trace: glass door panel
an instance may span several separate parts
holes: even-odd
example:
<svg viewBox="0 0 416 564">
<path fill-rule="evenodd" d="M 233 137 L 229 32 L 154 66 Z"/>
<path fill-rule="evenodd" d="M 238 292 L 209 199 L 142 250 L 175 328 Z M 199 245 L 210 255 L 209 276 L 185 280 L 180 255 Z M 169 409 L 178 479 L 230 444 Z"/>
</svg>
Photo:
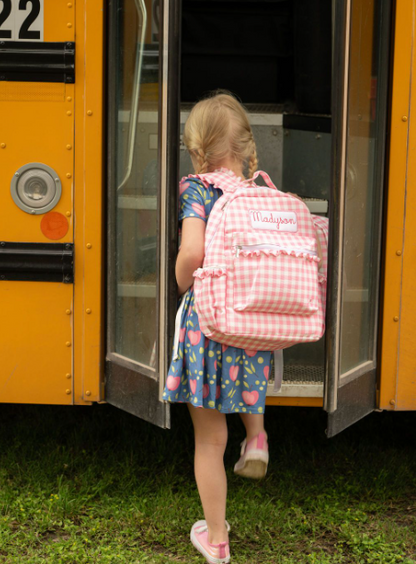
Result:
<svg viewBox="0 0 416 564">
<path fill-rule="evenodd" d="M 375 406 L 375 385 L 377 318 L 379 294 L 379 281 L 384 161 L 388 82 L 387 78 L 390 35 L 390 0 L 348 0 L 335 5 L 336 23 L 339 27 L 337 37 L 344 37 L 344 44 L 336 46 L 336 55 L 340 60 L 343 48 L 343 60 L 338 72 L 334 115 L 337 115 L 336 136 L 334 140 L 334 191 L 332 215 L 332 278 L 329 290 L 329 322 L 331 329 L 327 336 L 329 358 L 325 402 L 325 408 L 330 412 L 328 434 L 332 436 L 373 410 Z"/>
<path fill-rule="evenodd" d="M 116 63 L 116 113 L 118 117 L 118 126 L 115 132 L 115 164 L 116 196 L 113 201 L 116 233 L 115 264 L 116 281 L 115 294 L 115 334 L 114 349 L 117 354 L 140 363 L 150 371 L 157 370 L 156 344 L 157 340 L 157 290 L 158 262 L 157 249 L 158 207 L 157 203 L 159 160 L 158 140 L 159 104 L 158 84 L 159 44 L 154 34 L 149 35 L 151 22 L 144 2 L 137 0 L 124 0 L 120 5 L 117 18 L 116 41 L 119 47 Z M 137 323 L 145 319 L 146 323 Z"/>
<path fill-rule="evenodd" d="M 379 226 L 382 195 L 380 176 L 376 171 L 380 168 L 380 155 L 376 153 L 376 140 L 383 134 L 379 129 L 381 122 L 379 113 L 384 109 L 377 106 L 377 87 L 380 71 L 380 11 L 375 0 L 366 0 L 360 3 L 353 2 L 351 25 L 351 37 L 349 83 L 346 189 L 343 265 L 340 370 L 341 378 L 345 379 L 351 371 L 370 361 L 373 368 L 375 364 L 375 332 L 378 297 L 377 286 L 379 262 L 377 258 L 380 250 L 380 233 Z"/>
</svg>

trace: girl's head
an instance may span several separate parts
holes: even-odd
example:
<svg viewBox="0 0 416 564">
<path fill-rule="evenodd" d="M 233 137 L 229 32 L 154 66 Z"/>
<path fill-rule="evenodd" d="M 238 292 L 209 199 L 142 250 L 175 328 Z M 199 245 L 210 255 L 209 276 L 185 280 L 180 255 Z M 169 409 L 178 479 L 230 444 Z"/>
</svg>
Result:
<svg viewBox="0 0 416 564">
<path fill-rule="evenodd" d="M 246 164 L 249 170 L 249 177 L 252 177 L 257 169 L 258 163 L 256 147 L 247 114 L 242 105 L 231 95 L 227 93 L 216 93 L 210 97 L 201 101 L 194 106 L 185 124 L 183 140 L 190 154 L 196 173 L 210 172 L 220 167 L 233 163 L 235 167 L 243 169 Z"/>
</svg>

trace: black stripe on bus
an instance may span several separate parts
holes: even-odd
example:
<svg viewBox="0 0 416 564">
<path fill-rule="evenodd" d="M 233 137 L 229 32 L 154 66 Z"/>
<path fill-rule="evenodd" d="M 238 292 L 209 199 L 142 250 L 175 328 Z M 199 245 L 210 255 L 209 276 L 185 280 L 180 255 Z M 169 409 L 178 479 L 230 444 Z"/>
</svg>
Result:
<svg viewBox="0 0 416 564">
<path fill-rule="evenodd" d="M 4 41 L 0 41 L 0 81 L 71 83 L 75 83 L 75 42 Z"/>
<path fill-rule="evenodd" d="M 73 283 L 74 279 L 74 247 L 73 243 L 44 243 L 10 242 L 0 241 L 0 281 L 5 281 L 3 280 L 56 282 Z"/>
</svg>

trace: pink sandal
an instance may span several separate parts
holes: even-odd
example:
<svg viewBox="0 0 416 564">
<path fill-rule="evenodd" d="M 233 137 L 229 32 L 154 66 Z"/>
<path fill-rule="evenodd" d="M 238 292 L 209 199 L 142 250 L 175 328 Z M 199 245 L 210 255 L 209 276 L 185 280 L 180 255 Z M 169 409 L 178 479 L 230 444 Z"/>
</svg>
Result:
<svg viewBox="0 0 416 564">
<path fill-rule="evenodd" d="M 260 433 L 248 443 L 245 438 L 241 445 L 241 455 L 239 460 L 235 465 L 234 472 L 240 476 L 258 479 L 265 477 L 267 470 L 269 460 L 268 445 L 267 439 L 265 433 Z"/>
<path fill-rule="evenodd" d="M 225 542 L 218 544 L 213 544 L 208 541 L 208 527 L 205 520 L 200 520 L 194 524 L 191 530 L 190 538 L 193 545 L 206 559 L 209 564 L 228 564 L 230 561 L 230 552 L 229 543 Z M 228 522 L 226 521 L 227 532 L 230 528 Z"/>
</svg>

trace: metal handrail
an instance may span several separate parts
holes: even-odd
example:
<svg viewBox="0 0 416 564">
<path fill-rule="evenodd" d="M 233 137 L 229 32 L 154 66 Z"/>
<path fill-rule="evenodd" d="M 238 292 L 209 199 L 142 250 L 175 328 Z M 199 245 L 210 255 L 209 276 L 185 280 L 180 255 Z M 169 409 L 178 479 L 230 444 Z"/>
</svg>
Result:
<svg viewBox="0 0 416 564">
<path fill-rule="evenodd" d="M 134 84 L 132 100 L 128 140 L 128 149 L 127 153 L 128 157 L 126 172 L 122 181 L 117 188 L 117 192 L 125 186 L 131 175 L 134 156 L 134 148 L 136 136 L 139 104 L 141 77 L 144 49 L 144 43 L 147 24 L 147 12 L 144 0 L 135 0 L 135 3 L 138 15 L 142 14 L 142 24 L 140 28 L 140 34 L 138 34 L 139 42 L 137 45 L 136 56 L 136 61 L 134 77 Z"/>
</svg>

